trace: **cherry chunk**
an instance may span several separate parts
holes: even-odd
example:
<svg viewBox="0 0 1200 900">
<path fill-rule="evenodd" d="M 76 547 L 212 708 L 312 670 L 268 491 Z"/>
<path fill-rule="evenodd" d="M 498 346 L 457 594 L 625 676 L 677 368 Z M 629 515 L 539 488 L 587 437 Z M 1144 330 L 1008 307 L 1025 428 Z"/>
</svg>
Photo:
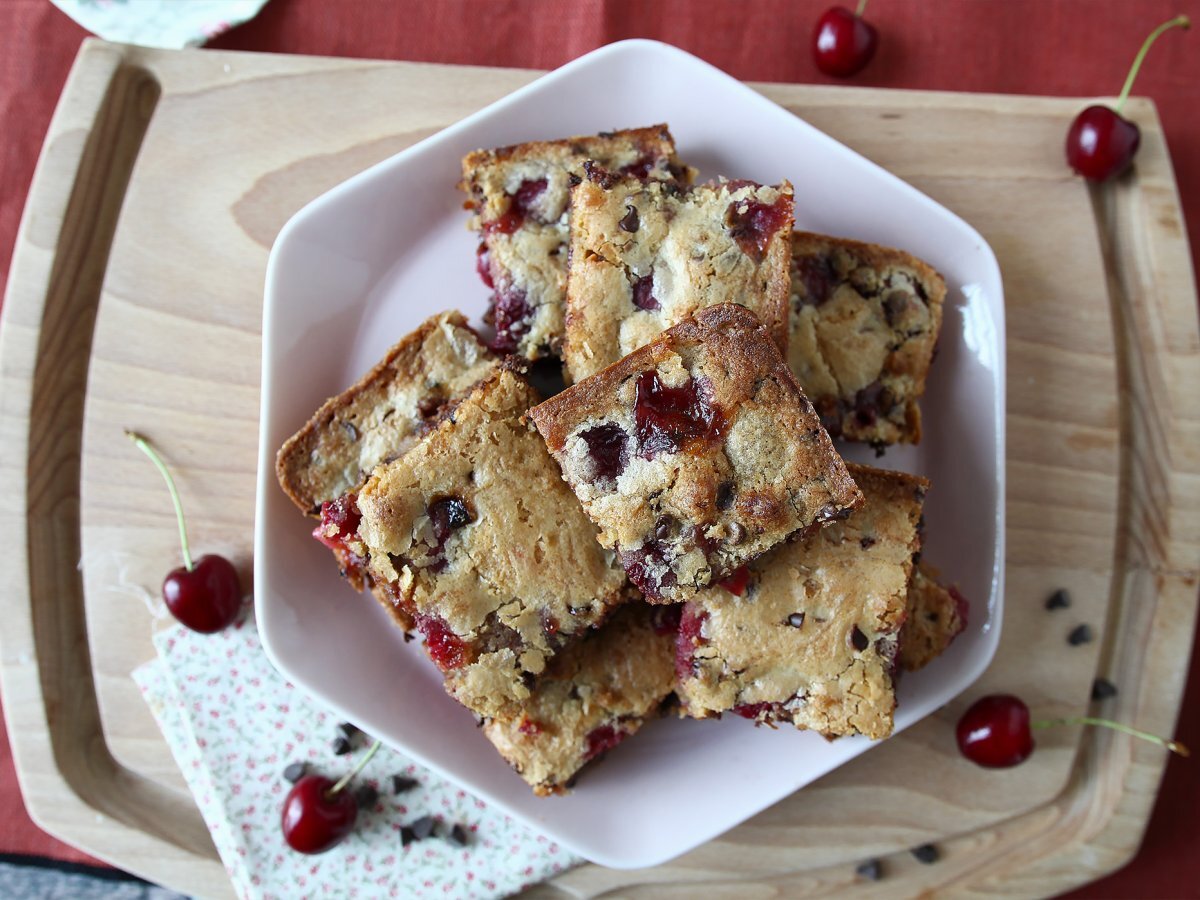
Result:
<svg viewBox="0 0 1200 900">
<path fill-rule="evenodd" d="M 726 221 L 732 235 L 744 253 L 756 260 L 762 260 L 773 235 L 791 219 L 790 198 L 782 195 L 774 204 L 766 204 L 751 200 L 736 201 L 730 204 L 726 214 Z"/>
<path fill-rule="evenodd" d="M 719 438 L 723 424 L 722 417 L 710 402 L 705 392 L 694 377 L 678 388 L 664 386 L 655 370 L 648 370 L 638 375 L 635 402 L 635 419 L 640 456 L 650 460 L 660 453 L 678 451 L 698 441 Z"/>
<path fill-rule="evenodd" d="M 617 478 L 626 468 L 628 461 L 627 434 L 619 425 L 610 422 L 598 425 L 581 432 L 580 436 L 587 446 L 594 468 L 594 481 Z"/>
</svg>

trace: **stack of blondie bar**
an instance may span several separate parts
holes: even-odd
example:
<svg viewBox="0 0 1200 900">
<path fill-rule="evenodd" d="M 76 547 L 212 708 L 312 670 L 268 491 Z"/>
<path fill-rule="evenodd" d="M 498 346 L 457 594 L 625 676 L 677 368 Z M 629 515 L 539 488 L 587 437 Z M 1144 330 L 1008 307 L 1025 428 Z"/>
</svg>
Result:
<svg viewBox="0 0 1200 900">
<path fill-rule="evenodd" d="M 883 447 L 920 440 L 919 404 L 938 335 L 945 287 L 935 270 L 901 251 L 793 230 L 792 187 L 723 179 L 696 185 L 665 124 L 646 128 L 478 151 L 464 158 L 462 183 L 480 240 L 475 264 L 491 296 L 486 341 L 455 310 L 435 315 L 402 340 L 360 382 L 329 401 L 278 451 L 277 477 L 356 590 L 369 589 L 406 633 L 418 632 L 449 693 L 482 721 L 482 732 L 538 794 L 562 793 L 580 770 L 667 708 L 697 719 L 734 713 L 762 723 L 879 739 L 892 733 L 897 673 L 930 663 L 966 625 L 966 602 L 919 561 L 926 478 L 844 462 L 833 439 Z M 566 388 L 544 399 L 526 377 L 533 361 L 558 359 Z"/>
</svg>

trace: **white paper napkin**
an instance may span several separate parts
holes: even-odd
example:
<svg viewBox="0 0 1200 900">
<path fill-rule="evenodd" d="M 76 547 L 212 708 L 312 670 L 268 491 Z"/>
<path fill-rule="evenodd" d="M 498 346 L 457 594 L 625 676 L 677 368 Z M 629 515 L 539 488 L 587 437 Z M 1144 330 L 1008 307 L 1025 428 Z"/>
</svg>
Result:
<svg viewBox="0 0 1200 900">
<path fill-rule="evenodd" d="M 326 854 L 309 856 L 289 850 L 282 836 L 279 817 L 289 786 L 282 773 L 291 762 L 306 761 L 310 769 L 336 778 L 353 768 L 372 740 L 359 734 L 352 753 L 337 757 L 331 748 L 340 721 L 287 682 L 271 666 L 262 649 L 249 607 L 243 619 L 223 633 L 202 636 L 177 625 L 155 636 L 158 657 L 133 673 L 197 802 L 238 895 L 247 898 L 321 897 L 488 898 L 508 895 L 569 868 L 581 860 L 393 750 L 383 746 L 358 777 L 355 785 L 370 783 L 379 790 L 379 799 L 372 810 L 360 811 L 355 833 Z M 463 848 L 437 836 L 402 847 L 400 828 L 426 814 L 439 819 L 444 833 L 457 823 L 467 829 L 468 844 Z M 391 775 L 414 777 L 420 786 L 395 796 L 391 793 Z"/>
</svg>

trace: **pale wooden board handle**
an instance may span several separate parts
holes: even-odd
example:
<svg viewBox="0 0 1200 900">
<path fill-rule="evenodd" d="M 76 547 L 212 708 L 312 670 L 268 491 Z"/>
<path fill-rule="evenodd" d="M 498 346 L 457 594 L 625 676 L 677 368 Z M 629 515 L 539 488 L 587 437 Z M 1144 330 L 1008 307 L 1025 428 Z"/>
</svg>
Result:
<svg viewBox="0 0 1200 900">
<path fill-rule="evenodd" d="M 24 250 L 15 258 L 0 329 L 0 364 L 5 450 L 0 475 L 4 496 L 18 500 L 4 506 L 4 533 L 28 538 L 2 542 L 0 566 L 11 578 L 2 636 L 4 708 L 18 772 L 29 813 L 41 827 L 102 858 L 170 882 L 226 884 L 206 827 L 194 806 L 181 804 L 178 793 L 116 763 L 103 740 L 90 662 L 80 572 L 79 484 L 83 409 L 92 333 L 108 252 L 134 162 L 161 89 L 151 73 L 126 62 L 120 49 L 88 41 L 74 65 L 48 132 L 16 241 Z M 93 822 L 103 841 L 79 841 L 79 822 Z M 24 774 L 37 771 L 36 784 Z"/>
</svg>

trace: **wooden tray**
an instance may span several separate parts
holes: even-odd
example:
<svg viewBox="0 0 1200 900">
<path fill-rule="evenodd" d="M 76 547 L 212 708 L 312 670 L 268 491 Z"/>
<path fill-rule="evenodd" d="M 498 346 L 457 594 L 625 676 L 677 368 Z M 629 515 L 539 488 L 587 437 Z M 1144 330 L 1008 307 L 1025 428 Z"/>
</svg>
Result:
<svg viewBox="0 0 1200 900">
<path fill-rule="evenodd" d="M 80 53 L 48 134 L 19 235 L 0 333 L 2 460 L 5 534 L 1 559 L 7 574 L 0 674 L 17 767 L 29 811 L 46 830 L 115 864 L 184 892 L 224 896 L 230 889 L 201 819 L 128 673 L 152 656 L 153 619 L 139 596 L 153 594 L 179 551 L 159 478 L 122 437 L 124 426 L 146 431 L 166 451 L 184 493 L 194 545 L 232 556 L 249 579 L 257 432 L 261 293 L 267 250 L 292 212 L 332 185 L 531 80 L 533 72 L 196 51 L 155 51 L 88 41 Z M 1200 554 L 1200 348 L 1194 282 L 1171 167 L 1153 106 L 1142 99 L 1129 103 L 1144 138 L 1135 175 L 1094 191 L 1068 173 L 1061 156 L 1062 130 L 1079 104 L 1066 100 L 760 84 L 759 90 L 949 206 L 981 230 L 1000 258 L 1008 300 L 1008 611 L 997 661 L 964 699 L 704 847 L 655 870 L 620 872 L 586 865 L 532 891 L 539 896 L 589 896 L 619 887 L 623 896 L 746 893 L 911 895 L 934 889 L 1019 896 L 1055 893 L 1112 871 L 1135 853 L 1164 767 L 1163 751 L 1102 730 L 1044 732 L 1036 754 L 1018 770 L 986 773 L 957 757 L 951 726 L 968 701 L 992 689 L 1017 692 L 1045 715 L 1083 713 L 1098 672 L 1121 686 L 1110 712 L 1158 733 L 1171 733 L 1178 712 L 1194 621 Z M 887 879 L 877 884 L 855 882 L 854 863 L 883 855 Z M 1068 611 L 1046 612 L 1042 600 L 1058 586 L 1069 589 L 1075 602 Z M 923 867 L 905 849 L 938 841 L 943 861 Z M 1088 621 L 1099 639 L 1071 648 L 1064 635 Z"/>
</svg>

